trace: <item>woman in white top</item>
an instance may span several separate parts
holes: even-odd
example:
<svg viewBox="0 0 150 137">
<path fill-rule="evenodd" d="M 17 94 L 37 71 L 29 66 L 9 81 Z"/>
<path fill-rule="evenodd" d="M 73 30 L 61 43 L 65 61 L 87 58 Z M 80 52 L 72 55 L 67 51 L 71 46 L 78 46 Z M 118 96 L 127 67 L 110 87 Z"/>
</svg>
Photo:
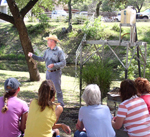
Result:
<svg viewBox="0 0 150 137">
<path fill-rule="evenodd" d="M 110 111 L 108 107 L 104 105 L 101 105 L 101 92 L 99 87 L 95 84 L 91 84 L 86 87 L 82 96 L 84 101 L 85 101 L 87 106 L 80 107 L 78 120 L 76 126 L 77 131 L 75 132 L 74 137 L 111 137 L 115 137 L 115 132 L 111 124 L 111 115 Z"/>
</svg>

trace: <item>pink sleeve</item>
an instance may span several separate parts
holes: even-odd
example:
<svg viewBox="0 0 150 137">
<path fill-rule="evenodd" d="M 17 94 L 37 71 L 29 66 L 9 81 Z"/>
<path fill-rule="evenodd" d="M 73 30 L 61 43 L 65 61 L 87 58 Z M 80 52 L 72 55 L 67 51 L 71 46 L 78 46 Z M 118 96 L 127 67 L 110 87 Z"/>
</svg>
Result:
<svg viewBox="0 0 150 137">
<path fill-rule="evenodd" d="M 29 108 L 26 102 L 23 102 L 22 108 L 22 112 L 23 114 L 29 111 Z"/>
<path fill-rule="evenodd" d="M 127 109 L 125 105 L 121 103 L 119 106 L 117 115 L 118 117 L 122 117 L 125 118 L 127 114 L 128 109 Z"/>
</svg>

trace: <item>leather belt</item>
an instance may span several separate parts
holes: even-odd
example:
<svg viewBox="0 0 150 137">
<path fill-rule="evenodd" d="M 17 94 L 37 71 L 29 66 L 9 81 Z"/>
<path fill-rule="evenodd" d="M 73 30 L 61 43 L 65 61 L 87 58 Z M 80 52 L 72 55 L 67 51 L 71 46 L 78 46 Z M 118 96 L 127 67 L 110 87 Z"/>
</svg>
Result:
<svg viewBox="0 0 150 137">
<path fill-rule="evenodd" d="M 54 72 L 61 69 L 57 69 L 55 70 L 47 70 L 50 72 Z"/>
</svg>

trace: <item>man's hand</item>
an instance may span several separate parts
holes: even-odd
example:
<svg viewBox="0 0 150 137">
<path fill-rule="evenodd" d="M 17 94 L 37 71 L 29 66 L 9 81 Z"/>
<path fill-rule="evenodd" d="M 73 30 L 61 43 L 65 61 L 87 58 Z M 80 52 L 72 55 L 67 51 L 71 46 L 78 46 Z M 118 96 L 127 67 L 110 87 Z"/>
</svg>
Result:
<svg viewBox="0 0 150 137">
<path fill-rule="evenodd" d="M 61 126 L 63 130 L 66 134 L 71 134 L 71 130 L 69 126 L 64 124 L 61 125 L 63 126 Z"/>
<path fill-rule="evenodd" d="M 29 52 L 28 55 L 30 57 L 32 57 L 33 53 Z"/>
<path fill-rule="evenodd" d="M 54 64 L 50 64 L 49 66 L 48 64 L 48 68 L 53 68 L 54 66 Z"/>
</svg>

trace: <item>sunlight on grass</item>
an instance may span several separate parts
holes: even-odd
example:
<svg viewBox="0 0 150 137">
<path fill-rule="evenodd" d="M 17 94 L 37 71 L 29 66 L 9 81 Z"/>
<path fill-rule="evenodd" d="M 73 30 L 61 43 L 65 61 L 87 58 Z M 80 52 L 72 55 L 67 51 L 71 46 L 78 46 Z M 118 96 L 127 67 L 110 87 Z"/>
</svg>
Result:
<svg viewBox="0 0 150 137">
<path fill-rule="evenodd" d="M 40 85 L 43 80 L 45 80 L 45 73 L 40 73 L 41 79 L 40 81 L 32 82 L 29 81 L 29 73 L 27 72 L 12 71 L 0 70 L 0 96 L 2 96 L 4 92 L 4 83 L 6 79 L 10 77 L 14 77 L 19 80 L 19 81 L 21 84 L 20 89 L 20 93 L 19 91 L 18 97 L 24 100 L 29 103 L 33 98 L 37 98 L 37 93 Z M 68 76 L 62 75 L 62 81 L 61 85 L 63 93 L 64 99 L 65 104 L 70 107 L 79 106 L 79 83 L 77 78 Z M 110 88 L 111 90 L 116 87 L 119 87 L 120 85 L 120 81 L 112 81 L 111 88 Z M 85 104 L 82 99 L 82 105 L 84 105 Z M 104 101 L 104 105 L 106 101 L 106 99 L 105 98 Z"/>
<path fill-rule="evenodd" d="M 4 92 L 4 83 L 7 78 L 11 77 L 15 77 L 21 84 L 20 89 L 20 93 L 19 91 L 18 97 L 28 102 L 29 103 L 33 98 L 37 98 L 37 92 L 42 81 L 45 80 L 45 73 L 40 73 L 41 79 L 40 81 L 32 82 L 29 81 L 29 73 L 27 72 L 12 71 L 0 70 L 0 96 L 2 96 Z M 79 87 L 78 80 L 73 77 L 62 75 L 62 85 L 61 83 L 64 98 L 64 102 L 67 104 L 71 105 L 75 103 L 76 104 L 78 104 L 79 100 L 78 96 L 76 95 L 79 95 Z"/>
</svg>

